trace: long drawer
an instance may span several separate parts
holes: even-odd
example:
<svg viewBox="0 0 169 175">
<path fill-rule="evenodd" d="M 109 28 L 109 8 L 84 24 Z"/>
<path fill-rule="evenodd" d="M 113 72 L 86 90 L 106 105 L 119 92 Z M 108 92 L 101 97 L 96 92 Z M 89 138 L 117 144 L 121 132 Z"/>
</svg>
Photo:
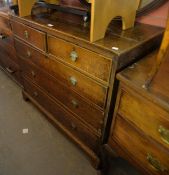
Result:
<svg viewBox="0 0 169 175">
<path fill-rule="evenodd" d="M 117 116 L 114 128 L 112 135 L 113 140 L 115 140 L 122 149 L 126 151 L 131 158 L 138 161 L 137 163 L 144 169 L 149 171 L 150 174 L 163 175 L 168 175 L 169 173 L 169 153 L 168 149 L 164 149 L 159 145 L 155 142 L 139 132 L 130 125 L 123 119 L 119 116 Z"/>
<path fill-rule="evenodd" d="M 91 51 L 65 41 L 61 39 L 48 35 L 47 40 L 48 46 L 48 50 L 49 54 L 56 56 L 59 59 L 84 72 L 89 74 L 94 77 L 104 81 L 107 82 L 109 82 L 110 75 L 111 69 L 112 60 L 110 58 L 106 58 L 103 56 L 98 54 Z"/>
<path fill-rule="evenodd" d="M 80 145 L 85 145 L 91 149 L 94 150 L 96 150 L 98 145 L 98 137 L 96 136 L 87 128 L 85 126 L 82 122 L 69 113 L 67 112 L 59 105 L 54 101 L 39 88 L 37 87 L 28 80 L 24 79 L 23 81 L 24 85 L 24 90 L 39 104 L 42 108 L 53 116 L 52 119 L 49 115 L 50 119 L 51 119 L 69 135 L 74 140 Z"/>
<path fill-rule="evenodd" d="M 103 124 L 104 116 L 104 112 L 98 109 L 91 104 L 86 102 L 86 101 L 77 94 L 74 92 L 69 90 L 69 89 L 47 73 L 25 60 L 24 59 L 20 59 L 20 63 L 22 70 L 22 75 L 34 81 L 35 83 L 46 91 L 53 97 L 63 104 L 69 110 L 75 114 L 80 120 L 84 121 L 93 129 L 99 134 L 101 134 L 101 129 Z"/>
<path fill-rule="evenodd" d="M 165 146 L 165 147 L 169 148 L 169 112 L 166 111 L 159 106 L 158 106 L 151 102 L 147 100 L 146 100 L 138 94 L 134 93 L 135 92 L 130 93 L 124 90 L 122 90 L 119 107 L 118 113 L 123 117 L 134 124 L 134 125 L 140 129 L 145 133 L 150 136 L 158 142 Z"/>
<path fill-rule="evenodd" d="M 53 75 L 56 79 L 77 93 L 81 96 L 91 101 L 102 108 L 106 107 L 105 106 L 107 95 L 108 88 L 87 77 L 79 72 L 60 62 L 53 58 L 51 58 L 47 57 L 38 51 L 29 46 L 24 44 L 24 43 L 17 40 L 15 40 L 15 44 L 17 52 L 20 52 L 20 56 L 24 58 L 29 60 L 42 69 L 46 70 L 49 74 Z"/>
<path fill-rule="evenodd" d="M 38 49 L 44 51 L 46 51 L 46 34 L 43 32 L 37 30 L 25 25 L 15 21 L 11 21 L 13 32 L 15 35 L 16 36 L 28 43 L 29 43 Z"/>
</svg>

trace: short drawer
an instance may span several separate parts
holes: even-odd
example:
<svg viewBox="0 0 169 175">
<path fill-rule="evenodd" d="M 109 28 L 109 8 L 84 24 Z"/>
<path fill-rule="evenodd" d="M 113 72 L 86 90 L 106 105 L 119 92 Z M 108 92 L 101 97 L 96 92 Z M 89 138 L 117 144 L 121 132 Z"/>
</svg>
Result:
<svg viewBox="0 0 169 175">
<path fill-rule="evenodd" d="M 58 81 L 77 93 L 81 96 L 91 101 L 102 108 L 106 107 L 105 106 L 107 95 L 108 87 L 104 86 L 89 78 L 81 73 L 66 65 L 56 60 L 57 59 L 47 57 L 38 51 L 29 46 L 24 44 L 24 43 L 17 40 L 15 40 L 15 44 L 17 52 L 21 51 L 19 55 L 25 59 L 30 61 L 42 69 L 46 70 L 49 74 L 54 76 Z"/>
<path fill-rule="evenodd" d="M 147 170 L 151 173 L 149 174 L 162 175 L 168 175 L 169 173 L 169 153 L 168 149 L 164 149 L 159 145 L 155 142 L 144 135 L 143 135 L 130 125 L 123 119 L 119 116 L 116 116 L 116 119 L 112 137 L 115 141 L 129 156 L 130 157 L 140 165 L 143 169 Z"/>
<path fill-rule="evenodd" d="M 131 93 L 124 90 L 122 90 L 121 96 L 118 113 L 123 117 L 128 120 L 134 124 L 148 135 L 150 136 L 158 142 L 169 148 L 169 113 L 153 103 L 145 99 L 138 94 L 134 93 Z"/>
<path fill-rule="evenodd" d="M 24 79 L 24 89 L 42 108 L 53 116 L 52 118 L 48 115 L 50 118 L 51 119 L 62 129 L 74 140 L 79 144 L 81 145 L 83 144 L 95 151 L 98 145 L 98 137 L 93 134 L 92 133 L 90 130 L 83 125 L 83 123 L 76 118 L 71 115 L 71 114 L 67 112 L 59 105 L 54 101 L 40 89 L 33 84 L 28 80 Z"/>
<path fill-rule="evenodd" d="M 74 113 L 80 120 L 85 121 L 88 125 L 90 127 L 98 134 L 100 135 L 101 133 L 101 129 L 103 124 L 104 116 L 104 112 L 98 109 L 91 104 L 86 102 L 84 99 L 74 92 L 69 90 L 66 86 L 63 85 L 58 81 L 45 72 L 33 65 L 28 62 L 21 59 L 20 60 L 22 71 L 22 76 L 27 77 L 33 81 L 39 86 L 43 89 L 54 98 L 64 105 L 67 109 Z"/>
<path fill-rule="evenodd" d="M 0 55 L 0 65 L 4 70 L 6 72 L 12 77 L 19 83 L 21 83 L 20 72 L 19 66 L 8 57 L 8 55 L 7 55 L 3 52 L 1 50 Z"/>
<path fill-rule="evenodd" d="M 63 40 L 49 35 L 47 38 L 48 48 L 49 55 L 50 54 L 55 56 L 59 59 L 71 65 L 77 69 L 78 69 L 94 77 L 104 81 L 107 82 L 109 81 L 110 73 L 111 72 L 112 60 L 108 58 L 106 58 L 96 53 L 78 46 L 70 43 Z"/>
<path fill-rule="evenodd" d="M 46 34 L 43 32 L 42 32 L 30 27 L 18 22 L 13 21 L 11 22 L 12 26 L 13 32 L 15 35 L 16 36 L 28 43 L 37 48 L 38 49 L 43 50 L 41 51 L 46 51 Z"/>
</svg>

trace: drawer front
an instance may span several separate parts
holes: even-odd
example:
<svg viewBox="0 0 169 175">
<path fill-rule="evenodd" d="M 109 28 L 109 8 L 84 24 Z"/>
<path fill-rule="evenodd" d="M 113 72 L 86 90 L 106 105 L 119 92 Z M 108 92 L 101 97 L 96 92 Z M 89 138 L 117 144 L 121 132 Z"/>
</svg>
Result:
<svg viewBox="0 0 169 175">
<path fill-rule="evenodd" d="M 128 120 L 133 123 L 139 128 L 154 139 L 159 142 L 165 146 L 169 148 L 169 113 L 163 110 L 163 109 L 156 105 L 151 102 L 150 102 L 137 94 L 133 93 L 128 93 L 124 91 L 122 91 L 120 103 L 119 108 L 119 114 L 124 117 Z"/>
<path fill-rule="evenodd" d="M 103 112 L 97 109 L 87 102 L 77 94 L 72 91 L 71 91 L 65 86 L 64 86 L 58 81 L 43 71 L 42 71 L 26 61 L 25 61 L 21 59 L 20 61 L 23 75 L 28 78 L 33 80 L 37 85 L 41 87 L 65 106 L 78 117 L 82 120 L 86 122 L 94 131 L 100 134 L 101 134 L 101 129 L 103 124 L 104 114 Z"/>
<path fill-rule="evenodd" d="M 161 147 L 156 143 L 151 140 L 147 139 L 150 138 L 143 135 L 142 135 L 119 116 L 117 116 L 115 123 L 113 135 L 113 138 L 120 147 L 129 154 L 129 156 L 135 160 L 143 169 L 147 170 L 152 173 L 150 174 L 163 175 L 168 175 L 169 173 L 169 152 L 168 150 Z"/>
<path fill-rule="evenodd" d="M 21 83 L 20 73 L 19 68 L 20 67 L 7 56 L 9 55 L 7 55 L 3 52 L 1 50 L 0 55 L 0 66 L 10 75 L 19 83 Z"/>
<path fill-rule="evenodd" d="M 107 82 L 109 81 L 110 74 L 112 61 L 111 60 L 100 55 L 85 49 L 78 46 L 52 36 L 48 36 L 47 38 L 48 46 L 48 50 L 49 54 L 56 56 L 59 59 L 70 64 L 74 67 L 82 71 L 91 75 L 92 76 Z"/>
<path fill-rule="evenodd" d="M 59 125 L 68 131 L 65 132 L 69 133 L 69 132 L 73 135 L 73 139 L 81 142 L 85 145 L 93 150 L 96 150 L 98 143 L 98 138 L 88 129 L 77 119 L 67 112 L 59 105 L 50 98 L 41 90 L 31 83 L 30 82 L 29 80 L 24 79 L 24 88 L 27 93 L 34 98 L 37 103 L 50 113 L 59 124 Z"/>
<path fill-rule="evenodd" d="M 43 50 L 41 51 L 46 51 L 46 35 L 45 33 L 32 28 L 18 22 L 11 21 L 13 22 L 11 22 L 12 26 L 13 32 L 16 36 L 25 41 L 29 43 L 38 49 Z"/>
<path fill-rule="evenodd" d="M 55 59 L 46 57 L 42 54 L 36 50 L 29 46 L 24 44 L 17 40 L 15 40 L 15 45 L 18 53 L 20 50 L 20 55 L 26 59 L 29 60 L 40 67 L 40 68 L 45 70 L 50 74 L 52 75 L 63 84 L 83 97 L 90 100 L 91 101 L 102 108 L 106 107 L 105 106 L 108 88 L 101 85 L 89 78 L 77 71 L 61 63 Z"/>
</svg>

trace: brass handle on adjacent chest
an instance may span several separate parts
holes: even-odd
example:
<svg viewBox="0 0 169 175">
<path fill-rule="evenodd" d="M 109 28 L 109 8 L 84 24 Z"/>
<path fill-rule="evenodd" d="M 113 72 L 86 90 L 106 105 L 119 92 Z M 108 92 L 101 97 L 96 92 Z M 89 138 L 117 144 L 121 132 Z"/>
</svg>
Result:
<svg viewBox="0 0 169 175">
<path fill-rule="evenodd" d="M 162 139 L 165 143 L 169 144 L 169 130 L 162 126 L 159 126 L 158 131 L 160 134 Z"/>
<path fill-rule="evenodd" d="M 73 62 L 76 62 L 78 58 L 78 55 L 76 51 L 72 51 L 70 54 L 70 57 Z"/>
<path fill-rule="evenodd" d="M 8 73 L 12 74 L 16 71 L 13 70 L 9 67 L 6 68 L 7 72 L 10 72 Z"/>
<path fill-rule="evenodd" d="M 168 170 L 165 166 L 160 163 L 160 161 L 159 161 L 155 158 L 149 153 L 147 155 L 147 159 L 149 163 L 156 171 L 163 172 L 168 171 Z"/>
<path fill-rule="evenodd" d="M 79 106 L 77 101 L 76 100 L 72 100 L 71 102 L 74 108 L 78 108 L 78 106 Z"/>
<path fill-rule="evenodd" d="M 74 86 L 76 86 L 77 82 L 76 78 L 74 77 L 70 77 L 70 83 Z"/>
<path fill-rule="evenodd" d="M 29 34 L 27 30 L 25 30 L 24 33 L 25 38 L 28 39 L 29 38 Z"/>
<path fill-rule="evenodd" d="M 8 37 L 4 34 L 0 34 L 0 39 L 2 40 Z"/>
</svg>

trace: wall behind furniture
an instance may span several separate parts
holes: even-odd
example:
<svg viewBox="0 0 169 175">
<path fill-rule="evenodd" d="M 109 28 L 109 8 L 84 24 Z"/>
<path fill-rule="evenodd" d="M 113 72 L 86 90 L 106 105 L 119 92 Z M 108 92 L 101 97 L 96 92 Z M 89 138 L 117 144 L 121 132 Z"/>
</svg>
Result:
<svg viewBox="0 0 169 175">
<path fill-rule="evenodd" d="M 137 21 L 142 23 L 154 25 L 164 27 L 166 26 L 166 23 L 169 10 L 169 1 L 167 2 L 159 8 L 153 11 L 145 16 L 143 16 L 137 19 Z"/>
</svg>

